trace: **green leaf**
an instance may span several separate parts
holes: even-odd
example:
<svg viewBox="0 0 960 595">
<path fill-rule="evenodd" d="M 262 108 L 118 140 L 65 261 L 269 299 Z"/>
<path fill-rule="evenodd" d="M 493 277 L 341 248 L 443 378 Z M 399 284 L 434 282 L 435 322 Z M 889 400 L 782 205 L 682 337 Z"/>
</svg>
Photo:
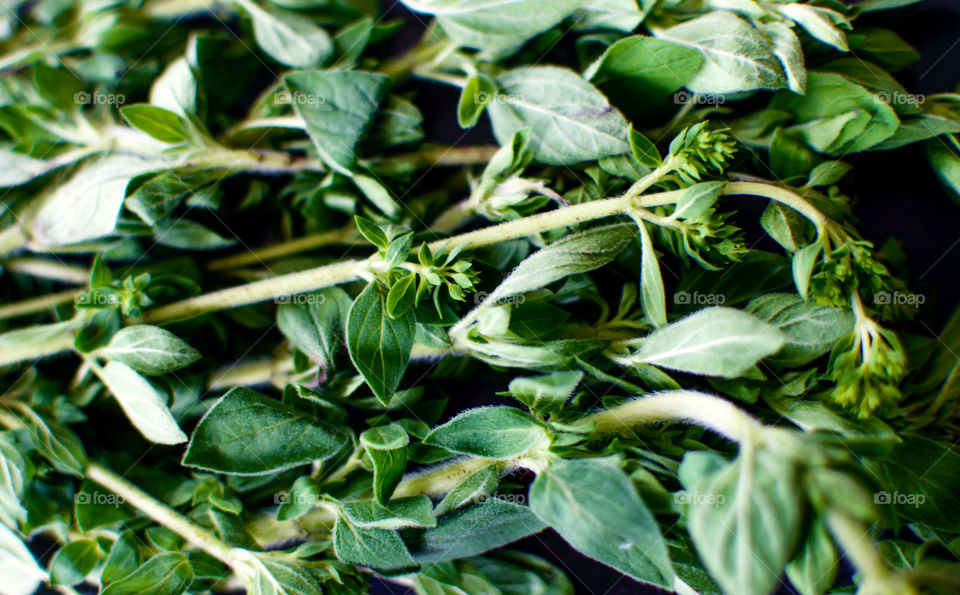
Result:
<svg viewBox="0 0 960 595">
<path fill-rule="evenodd" d="M 184 250 L 216 250 L 236 244 L 236 240 L 225 238 L 203 225 L 184 218 L 166 218 L 157 223 L 156 227 L 155 238 L 158 244 Z"/>
<path fill-rule="evenodd" d="M 380 74 L 358 71 L 328 71 L 324 72 L 298 72 L 286 75 L 283 79 L 297 115 L 305 121 L 307 131 L 318 153 L 332 169 L 349 175 L 357 158 L 355 151 L 357 144 L 367 131 L 389 83 L 389 78 Z"/>
<path fill-rule="evenodd" d="M 121 362 L 144 374 L 158 375 L 180 369 L 200 359 L 201 355 L 184 341 L 172 333 L 162 328 L 148 325 L 138 325 L 123 328 L 115 334 L 107 345 L 95 351 L 94 355 L 113 361 Z"/>
<path fill-rule="evenodd" d="M 295 559 L 289 556 L 277 555 L 266 553 L 251 553 L 244 560 L 245 565 L 250 568 L 252 576 L 248 580 L 248 592 L 252 595 L 311 595 L 315 593 L 321 593 L 322 589 L 310 572 Z"/>
<path fill-rule="evenodd" d="M 642 251 L 640 292 L 643 311 L 654 326 L 659 327 L 667 323 L 665 290 L 655 249 L 645 223 L 638 219 L 637 224 L 640 230 Z"/>
<path fill-rule="evenodd" d="M 748 313 L 730 308 L 711 307 L 700 310 L 689 316 L 656 330 L 644 339 L 638 351 L 632 358 L 640 362 L 694 374 L 735 378 L 741 375 L 763 358 L 777 353 L 786 342 L 786 337 L 782 331 Z"/>
<path fill-rule="evenodd" d="M 761 224 L 766 232 L 778 243 L 788 251 L 795 252 L 807 243 L 807 236 L 811 234 L 811 226 L 798 212 L 772 200 L 767 206 L 761 218 Z"/>
<path fill-rule="evenodd" d="M 553 464 L 539 474 L 530 489 L 531 508 L 538 517 L 553 528 L 571 545 L 582 553 L 620 571 L 636 580 L 666 588 L 673 588 L 674 576 L 666 546 L 655 519 L 638 495 L 628 476 L 612 464 L 598 460 L 576 459 Z"/>
<path fill-rule="evenodd" d="M 27 483 L 31 471 L 24 454 L 4 436 L 0 436 L 0 522 L 10 527 L 17 527 L 19 523 L 27 521 L 27 511 L 24 507 L 22 501 L 25 495 Z"/>
<path fill-rule="evenodd" d="M 358 229 L 363 236 L 371 243 L 375 246 L 384 249 L 388 248 L 390 242 L 385 232 L 375 223 L 366 218 L 355 214 L 354 219 Z"/>
<path fill-rule="evenodd" d="M 366 287 L 355 300 L 350 310 L 347 323 L 347 344 L 352 361 L 378 399 L 385 404 L 389 402 L 392 395 L 399 385 L 407 365 L 415 333 L 415 316 L 412 309 L 396 319 L 387 314 L 386 295 L 376 281 Z"/>
<path fill-rule="evenodd" d="M 423 443 L 442 447 L 453 452 L 495 459 L 506 459 L 524 454 L 535 447 L 546 445 L 547 437 L 542 426 L 528 414 L 512 407 L 492 406 L 468 410 L 458 415 L 445 424 L 436 428 L 424 439 Z"/>
<path fill-rule="evenodd" d="M 582 380 L 584 372 L 577 370 L 571 370 L 538 376 L 524 377 L 518 377 L 512 380 L 509 385 L 509 392 L 524 404 L 534 413 L 540 415 L 556 415 L 562 410 L 565 403 Z"/>
<path fill-rule="evenodd" d="M 703 55 L 703 64 L 686 86 L 693 92 L 708 94 L 720 94 L 762 89 L 777 89 L 785 87 L 787 83 L 782 67 L 773 52 L 773 48 L 767 37 L 748 22 L 730 12 L 716 10 L 656 33 L 658 37 L 694 49 Z"/>
<path fill-rule="evenodd" d="M 837 24 L 849 24 L 846 18 L 837 11 L 826 8 L 797 3 L 790 3 L 776 8 L 782 13 L 800 25 L 813 37 L 828 45 L 832 46 L 841 51 L 848 51 L 849 49 L 844 33 L 838 28 Z"/>
<path fill-rule="evenodd" d="M 291 297 L 277 307 L 277 326 L 294 347 L 312 360 L 329 369 L 334 365 L 337 355 L 342 352 L 345 339 L 345 329 L 347 317 L 352 302 L 349 295 L 342 289 L 337 287 L 331 287 Z"/>
<path fill-rule="evenodd" d="M 400 278 L 390 289 L 387 295 L 386 303 L 388 316 L 395 319 L 402 316 L 408 312 L 415 304 L 416 300 L 416 275 L 412 274 L 408 274 Z"/>
<path fill-rule="evenodd" d="M 899 126 L 899 121 L 893 109 L 872 92 L 838 74 L 817 72 L 809 72 L 806 95 L 802 95 L 786 92 L 775 94 L 769 108 L 793 113 L 798 126 L 793 129 L 819 152 L 839 155 L 866 150 L 891 136 Z"/>
<path fill-rule="evenodd" d="M 723 181 L 699 183 L 685 188 L 676 202 L 676 206 L 670 217 L 676 219 L 693 220 L 701 217 L 709 213 L 714 204 L 720 197 L 726 185 Z"/>
<path fill-rule="evenodd" d="M 45 419 L 30 409 L 22 409 L 23 416 L 21 420 L 26 427 L 33 445 L 58 471 L 82 477 L 86 471 L 87 457 L 82 444 L 75 434 L 68 428 L 54 421 Z"/>
<path fill-rule="evenodd" d="M 392 240 L 386 250 L 384 258 L 386 266 L 390 268 L 396 267 L 405 261 L 409 255 L 412 247 L 413 232 L 408 232 Z"/>
<path fill-rule="evenodd" d="M 838 554 L 831 537 L 820 518 L 815 518 L 812 523 L 799 555 L 792 560 L 785 569 L 791 583 L 801 595 L 822 595 L 828 592 L 834 584 L 839 565 Z"/>
<path fill-rule="evenodd" d="M 367 528 L 356 525 L 347 517 L 340 513 L 337 518 L 333 533 L 334 547 L 337 556 L 341 561 L 375 569 L 390 571 L 413 568 L 417 566 L 397 532 L 392 530 L 377 528 Z"/>
<path fill-rule="evenodd" d="M 702 67 L 703 57 L 699 51 L 672 41 L 635 35 L 621 39 L 609 47 L 584 73 L 584 77 L 610 97 L 643 103 L 664 101 L 686 84 Z M 638 161 L 651 168 L 659 164 L 651 165 L 637 157 Z"/>
<path fill-rule="evenodd" d="M 36 159 L 8 148 L 0 148 L 0 188 L 7 188 L 21 185 L 47 172 L 48 168 L 47 162 L 40 159 Z"/>
<path fill-rule="evenodd" d="M 100 238 L 113 233 L 125 197 L 127 185 L 135 177 L 158 166 L 154 163 L 123 154 L 113 154 L 102 159 L 84 165 L 62 184 L 58 186 L 43 200 L 43 204 L 30 222 L 31 240 L 39 246 L 54 247 Z"/>
<path fill-rule="evenodd" d="M 169 64 L 160 76 L 153 83 L 150 90 L 149 103 L 176 113 L 182 116 L 196 111 L 197 83 L 196 78 L 185 58 L 178 58 Z"/>
<path fill-rule="evenodd" d="M 316 66 L 331 56 L 333 52 L 333 42 L 324 30 L 315 26 L 307 16 L 274 8 L 263 9 L 250 0 L 237 0 L 237 4 L 243 8 L 252 19 L 254 36 L 258 45 L 269 55 L 280 63 L 295 68 L 308 69 Z"/>
<path fill-rule="evenodd" d="M 741 447 L 741 454 L 732 462 L 727 462 L 714 453 L 692 452 L 685 455 L 678 474 L 686 490 L 685 494 L 687 527 L 704 564 L 724 591 L 746 595 L 766 595 L 774 590 L 787 563 L 800 527 L 800 487 L 791 463 L 766 450 Z"/>
<path fill-rule="evenodd" d="M 497 91 L 496 86 L 490 78 L 482 74 L 470 77 L 461 92 L 457 113 L 458 122 L 461 128 L 471 128 L 477 123 L 487 105 L 495 98 Z"/>
<path fill-rule="evenodd" d="M 803 50 L 801 43 L 793 29 L 781 22 L 772 22 L 759 24 L 760 29 L 770 39 L 772 52 L 780 62 L 787 80 L 787 85 L 790 90 L 796 93 L 805 93 L 807 73 L 805 66 Z"/>
<path fill-rule="evenodd" d="M 396 499 L 385 506 L 374 501 L 369 501 L 345 503 L 341 505 L 340 510 L 355 526 L 366 528 L 391 529 L 412 528 L 426 528 L 436 526 L 436 520 L 429 497 L 422 495 L 413 497 Z"/>
<path fill-rule="evenodd" d="M 809 288 L 810 279 L 814 268 L 822 251 L 823 245 L 819 240 L 795 252 L 792 258 L 792 272 L 795 284 L 799 294 L 803 299 L 807 299 Z"/>
<path fill-rule="evenodd" d="M 166 143 L 176 144 L 189 139 L 189 135 L 182 120 L 178 114 L 163 108 L 146 104 L 137 104 L 121 108 L 121 115 L 130 125 L 148 134 L 152 137 Z"/>
<path fill-rule="evenodd" d="M 782 330 L 787 338 L 782 351 L 770 358 L 770 362 L 789 367 L 800 367 L 829 352 L 839 339 L 853 331 L 854 316 L 850 313 L 838 308 L 810 303 L 795 295 L 789 294 L 770 294 L 753 299 L 746 307 L 746 311 Z"/>
<path fill-rule="evenodd" d="M 545 524 L 533 514 L 529 508 L 501 498 L 491 497 L 483 500 L 480 504 L 455 511 L 438 520 L 437 526 L 410 538 L 410 550 L 418 563 L 427 564 L 477 555 L 541 531 L 545 528 Z"/>
<path fill-rule="evenodd" d="M 506 145 L 518 129 L 531 128 L 530 146 L 537 161 L 552 165 L 566 165 L 629 152 L 630 148 L 628 140 L 629 124 L 619 111 L 612 107 L 604 96 L 589 83 L 572 71 L 552 66 L 533 66 L 512 69 L 495 79 L 500 92 L 487 109 L 492 122 L 495 136 L 501 145 Z"/>
<path fill-rule="evenodd" d="M 179 552 L 165 552 L 154 555 L 135 571 L 121 579 L 109 584 L 101 591 L 101 595 L 133 595 L 145 592 L 154 592 L 175 595 L 185 592 L 192 582 L 194 577 L 192 568 L 186 555 Z"/>
<path fill-rule="evenodd" d="M 656 168 L 662 164 L 662 159 L 658 150 L 654 143 L 631 126 L 629 137 L 631 149 L 631 153 L 635 160 L 642 165 L 649 168 Z"/>
<path fill-rule="evenodd" d="M 485 300 L 483 304 L 495 304 L 505 298 L 541 288 L 553 282 L 578 273 L 587 272 L 605 265 L 614 259 L 628 244 L 634 233 L 634 227 L 626 225 L 611 225 L 569 235 L 541 249 L 523 261 L 514 270 Z"/>
<path fill-rule="evenodd" d="M 373 464 L 374 470 L 373 486 L 375 499 L 381 504 L 386 504 L 395 489 L 401 480 L 406 469 L 408 436 L 403 427 L 395 423 L 371 428 L 360 434 L 360 443 L 365 449 Z"/>
<path fill-rule="evenodd" d="M 124 505 L 124 499 L 109 491 L 90 480 L 84 480 L 76 494 L 74 511 L 77 524 L 82 531 L 91 531 L 100 527 L 105 527 L 134 518 L 135 514 L 129 507 Z"/>
<path fill-rule="evenodd" d="M 483 467 L 466 478 L 452 490 L 439 502 L 434 510 L 434 514 L 438 517 L 470 504 L 480 504 L 497 489 L 500 479 L 496 464 L 492 464 Z"/>
<path fill-rule="evenodd" d="M 402 0 L 411 11 L 432 14 L 448 36 L 459 45 L 495 52 L 517 48 L 530 38 L 553 27 L 570 14 L 580 3 L 576 0 L 527 0 L 505 3 L 494 0 Z"/>
<path fill-rule="evenodd" d="M 50 561 L 50 576 L 52 584 L 69 586 L 82 582 L 87 575 L 96 567 L 100 560 L 102 553 L 96 541 L 92 539 L 81 539 L 68 543 L 60 548 Z"/>
<path fill-rule="evenodd" d="M 948 189 L 952 191 L 951 196 L 955 202 L 960 202 L 960 156 L 938 142 L 927 142 L 926 145 L 928 159 L 932 167 L 940 180 Z"/>
<path fill-rule="evenodd" d="M 238 387 L 231 390 L 214 404 L 196 427 L 183 458 L 184 465 L 222 473 L 252 475 L 274 472 L 332 456 L 348 445 L 350 440 L 346 430 L 333 427 L 295 408 L 242 387 Z"/>
<path fill-rule="evenodd" d="M 131 367 L 120 361 L 110 361 L 97 373 L 101 380 L 120 405 L 126 415 L 133 425 L 146 439 L 159 444 L 177 444 L 187 441 L 187 437 L 179 428 L 166 403 L 166 397 Z"/>
</svg>

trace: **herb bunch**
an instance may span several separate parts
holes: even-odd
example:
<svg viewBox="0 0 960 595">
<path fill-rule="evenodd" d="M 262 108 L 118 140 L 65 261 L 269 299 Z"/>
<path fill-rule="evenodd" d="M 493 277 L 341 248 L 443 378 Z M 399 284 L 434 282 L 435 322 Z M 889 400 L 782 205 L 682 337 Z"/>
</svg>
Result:
<svg viewBox="0 0 960 595">
<path fill-rule="evenodd" d="M 960 338 L 957 313 L 935 341 L 910 324 L 909 287 L 887 255 L 858 233 L 847 156 L 924 143 L 931 165 L 948 190 L 960 194 L 960 95 L 911 96 L 894 75 L 919 56 L 893 30 L 858 26 L 857 17 L 905 2 L 624 0 L 404 1 L 428 25 L 418 42 L 397 52 L 402 23 L 367 1 L 147 0 L 143 2 L 14 2 L 0 23 L 0 286 L 6 301 L 0 308 L 0 563 L 3 593 L 33 593 L 41 583 L 71 594 L 83 583 L 105 594 L 231 591 L 266 594 L 365 593 L 377 579 L 420 593 L 573 593 L 571 578 L 548 561 L 509 546 L 550 527 L 577 551 L 639 582 L 673 592 L 763 595 L 788 585 L 800 593 L 954 593 L 958 587 L 960 547 L 957 360 Z M 487 120 L 497 144 L 443 146 L 428 141 L 424 130 L 449 120 L 468 130 Z M 456 91 L 450 113 L 432 113 L 423 101 L 440 84 Z M 465 386 L 487 390 L 480 407 L 468 408 Z M 27 547 L 55 544 L 39 561 Z M 839 571 L 842 557 L 854 566 L 852 580 Z"/>
</svg>

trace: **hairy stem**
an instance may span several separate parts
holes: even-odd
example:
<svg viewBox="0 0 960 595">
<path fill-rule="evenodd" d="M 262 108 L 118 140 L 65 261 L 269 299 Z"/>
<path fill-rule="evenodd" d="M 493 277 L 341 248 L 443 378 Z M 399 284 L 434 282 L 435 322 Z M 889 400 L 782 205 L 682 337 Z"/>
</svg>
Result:
<svg viewBox="0 0 960 595">
<path fill-rule="evenodd" d="M 580 421 L 584 424 L 596 424 L 595 432 L 602 434 L 612 434 L 625 432 L 636 426 L 675 421 L 688 422 L 711 430 L 733 441 L 741 443 L 750 441 L 758 435 L 764 426 L 744 411 L 720 397 L 694 391 L 676 390 L 663 392 L 634 399 L 623 404 L 591 415 Z"/>
<path fill-rule="evenodd" d="M 131 506 L 142 512 L 153 520 L 183 537 L 187 542 L 213 556 L 229 566 L 233 565 L 232 547 L 222 541 L 186 517 L 161 502 L 107 468 L 91 461 L 86 468 L 86 477 L 121 497 Z"/>
<path fill-rule="evenodd" d="M 65 282 L 66 283 L 85 284 L 89 277 L 89 270 L 83 267 L 37 258 L 23 257 L 6 260 L 2 263 L 4 268 L 11 272 Z"/>
<path fill-rule="evenodd" d="M 354 225 L 349 225 L 343 228 L 318 232 L 285 242 L 251 250 L 244 253 L 224 257 L 210 261 L 206 265 L 207 270 L 221 270 L 256 264 L 290 255 L 315 249 L 320 247 L 343 243 L 347 243 L 361 239 Z"/>
<path fill-rule="evenodd" d="M 68 303 L 74 300 L 79 293 L 75 290 L 68 290 L 66 291 L 42 296 L 0 306 L 0 320 L 8 319 L 41 312 L 48 310 L 60 305 Z"/>
</svg>

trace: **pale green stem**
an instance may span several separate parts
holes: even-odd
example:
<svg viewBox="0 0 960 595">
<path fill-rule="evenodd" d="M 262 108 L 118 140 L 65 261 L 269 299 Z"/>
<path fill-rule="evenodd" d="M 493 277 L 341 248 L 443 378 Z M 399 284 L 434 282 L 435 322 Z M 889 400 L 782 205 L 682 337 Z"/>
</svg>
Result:
<svg viewBox="0 0 960 595">
<path fill-rule="evenodd" d="M 341 229 L 329 230 L 314 233 L 289 241 L 248 251 L 244 253 L 228 256 L 210 261 L 206 265 L 207 270 L 222 270 L 260 263 L 326 246 L 342 243 L 349 243 L 360 238 L 355 226 L 349 225 Z"/>
<path fill-rule="evenodd" d="M 72 301 L 81 293 L 74 290 L 68 290 L 66 291 L 42 296 L 0 306 L 0 320 L 8 319 L 44 311 Z"/>
<path fill-rule="evenodd" d="M 0 256 L 4 256 L 17 251 L 25 246 L 28 238 L 18 224 L 14 224 L 0 231 Z"/>
<path fill-rule="evenodd" d="M 687 422 L 709 429 L 735 442 L 746 442 L 758 436 L 763 428 L 762 424 L 741 409 L 719 397 L 693 391 L 678 390 L 657 393 L 631 400 L 621 405 L 588 416 L 579 423 L 596 425 L 596 432 L 602 434 L 614 434 L 626 432 L 637 426 L 673 421 Z"/>
<path fill-rule="evenodd" d="M 37 342 L 17 344 L 4 344 L 0 341 L 0 366 L 9 365 L 23 361 L 37 359 L 65 351 L 73 350 L 74 338 L 73 331 Z M 4 335 L 0 335 L 1 340 Z"/>
<path fill-rule="evenodd" d="M 869 530 L 859 521 L 842 512 L 832 511 L 827 513 L 827 524 L 831 532 L 848 557 L 862 574 L 863 579 L 859 592 L 905 595 L 911 595 L 918 592 L 908 582 L 887 567 L 869 534 Z"/>
<path fill-rule="evenodd" d="M 6 260 L 2 264 L 3 268 L 9 271 L 21 274 L 61 281 L 67 283 L 85 284 L 89 278 L 89 269 L 82 267 L 48 260 L 40 258 L 23 257 Z"/>
<path fill-rule="evenodd" d="M 191 544 L 230 566 L 234 564 L 233 548 L 191 520 L 156 499 L 112 471 L 94 462 L 89 462 L 86 471 L 86 477 L 123 498 L 125 502 L 160 524 L 178 534 Z"/>
</svg>

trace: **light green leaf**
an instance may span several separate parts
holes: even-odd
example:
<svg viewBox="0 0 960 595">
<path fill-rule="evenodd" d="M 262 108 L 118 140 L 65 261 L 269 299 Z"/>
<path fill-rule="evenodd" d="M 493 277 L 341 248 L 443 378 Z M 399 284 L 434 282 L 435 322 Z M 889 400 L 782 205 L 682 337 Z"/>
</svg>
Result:
<svg viewBox="0 0 960 595">
<path fill-rule="evenodd" d="M 180 552 L 165 552 L 154 555 L 135 571 L 121 579 L 109 584 L 101 591 L 101 595 L 132 595 L 148 592 L 154 592 L 172 595 L 180 595 L 189 587 L 194 578 L 193 571 L 187 556 Z"/>
<path fill-rule="evenodd" d="M 928 160 L 940 180 L 946 187 L 952 191 L 951 196 L 955 202 L 960 202 L 960 155 L 952 151 L 941 143 L 937 142 L 927 142 L 926 147 Z"/>
<path fill-rule="evenodd" d="M 349 295 L 340 287 L 331 287 L 291 297 L 277 307 L 277 326 L 294 347 L 312 360 L 328 368 L 332 367 L 336 357 L 343 348 L 347 316 L 352 302 Z"/>
<path fill-rule="evenodd" d="M 49 169 L 46 162 L 15 151 L 9 148 L 0 148 L 0 188 L 6 188 L 21 185 L 43 174 Z"/>
<path fill-rule="evenodd" d="M 517 0 L 505 3 L 497 0 L 402 0 L 411 11 L 433 14 L 445 32 L 458 44 L 491 52 L 506 50 L 520 46 L 528 39 L 556 25 L 571 13 L 579 4 L 579 0 Z"/>
<path fill-rule="evenodd" d="M 833 587 L 839 566 L 838 554 L 831 537 L 821 519 L 817 518 L 812 521 L 809 532 L 804 542 L 800 554 L 790 562 L 786 568 L 786 573 L 792 585 L 798 590 L 801 595 L 822 595 L 827 592 Z"/>
<path fill-rule="evenodd" d="M 655 327 L 660 327 L 667 323 L 665 290 L 656 253 L 649 234 L 643 221 L 638 219 L 637 224 L 640 230 L 642 253 L 640 291 L 642 308 L 645 314 Z"/>
<path fill-rule="evenodd" d="M 546 525 L 531 512 L 530 508 L 500 498 L 492 497 L 483 500 L 480 504 L 455 511 L 441 518 L 435 528 L 429 528 L 410 542 L 410 550 L 418 563 L 427 564 L 478 555 L 543 530 Z"/>
<path fill-rule="evenodd" d="M 79 539 L 70 542 L 59 549 L 50 561 L 50 576 L 52 584 L 69 586 L 82 582 L 87 575 L 95 568 L 101 558 L 102 554 L 96 541 L 92 539 Z"/>
<path fill-rule="evenodd" d="M 426 495 L 418 496 L 393 500 L 386 506 L 374 501 L 368 501 L 345 503 L 341 505 L 340 510 L 354 525 L 365 528 L 396 529 L 415 527 L 420 528 L 436 527 L 436 520 L 431 500 Z"/>
<path fill-rule="evenodd" d="M 441 516 L 467 505 L 482 503 L 498 486 L 500 479 L 496 464 L 492 464 L 483 467 L 466 478 L 452 490 L 439 502 L 434 510 L 435 516 Z"/>
<path fill-rule="evenodd" d="M 609 47 L 584 73 L 584 77 L 598 87 L 608 96 L 642 102 L 661 102 L 684 86 L 702 67 L 703 57 L 698 50 L 672 41 L 637 35 L 621 39 Z"/>
<path fill-rule="evenodd" d="M 686 489 L 687 526 L 702 560 L 713 577 L 725 592 L 747 595 L 766 595 L 775 589 L 787 563 L 800 526 L 800 489 L 791 462 L 767 451 L 741 447 L 741 454 L 730 464 L 714 453 L 692 452 L 685 456 L 679 471 L 680 479 Z"/>
<path fill-rule="evenodd" d="M 803 50 L 795 32 L 785 24 L 779 22 L 761 23 L 759 28 L 770 40 L 772 45 L 771 50 L 780 62 L 786 76 L 789 90 L 802 94 L 806 91 L 806 71 Z"/>
<path fill-rule="evenodd" d="M 775 201 L 771 201 L 764 211 L 761 217 L 761 225 L 770 236 L 785 249 L 790 252 L 795 252 L 807 243 L 807 237 L 810 233 L 811 227 L 805 218 L 794 210 Z"/>
<path fill-rule="evenodd" d="M 458 122 L 461 128 L 470 128 L 476 124 L 488 104 L 495 98 L 497 90 L 495 85 L 489 77 L 481 74 L 472 76 L 461 91 L 457 112 Z"/>
<path fill-rule="evenodd" d="M 182 116 L 196 111 L 197 81 L 186 59 L 178 58 L 169 64 L 161 75 L 156 79 L 151 87 L 149 96 L 150 104 L 166 109 Z"/>
<path fill-rule="evenodd" d="M 638 5 L 637 0 L 581 0 L 581 7 L 574 17 L 575 28 L 587 30 L 598 29 L 609 29 L 627 33 L 632 32 L 642 21 L 645 15 Z"/>
<path fill-rule="evenodd" d="M 502 145 L 509 143 L 514 133 L 521 128 L 530 128 L 532 132 L 530 144 L 536 160 L 549 165 L 566 165 L 624 153 L 630 150 L 627 137 L 629 124 L 619 111 L 612 107 L 604 96 L 590 84 L 571 70 L 552 66 L 532 66 L 512 69 L 495 79 L 501 92 L 488 108 L 497 141 Z"/>
<path fill-rule="evenodd" d="M 401 381 L 407 365 L 414 338 L 416 322 L 413 309 L 398 318 L 391 318 L 387 313 L 385 292 L 377 282 L 371 282 L 358 296 L 350 309 L 347 324 L 347 345 L 352 361 L 378 399 L 384 404 L 389 403 L 391 397 Z"/>
<path fill-rule="evenodd" d="M 844 33 L 838 28 L 837 24 L 843 24 L 849 27 L 849 21 L 837 11 L 826 8 L 797 3 L 792 3 L 776 7 L 780 12 L 800 25 L 813 37 L 841 51 L 848 51 L 849 49 Z"/>
<path fill-rule="evenodd" d="M 166 403 L 166 397 L 131 367 L 120 361 L 110 361 L 97 373 L 101 380 L 115 398 L 130 421 L 144 437 L 153 442 L 161 444 L 178 444 L 186 441 L 187 437 L 179 428 Z"/>
<path fill-rule="evenodd" d="M 795 284 L 799 294 L 803 299 L 807 299 L 809 284 L 813 269 L 817 262 L 821 253 L 823 245 L 819 240 L 794 253 L 792 260 L 792 272 Z"/>
<path fill-rule="evenodd" d="M 495 459 L 505 459 L 521 455 L 538 446 L 544 446 L 547 441 L 547 436 L 542 426 L 528 414 L 512 407 L 498 406 L 490 406 L 465 411 L 444 424 L 436 428 L 422 441 L 426 444 L 438 446 L 454 452 Z"/>
<path fill-rule="evenodd" d="M 389 83 L 389 78 L 380 74 L 358 71 L 327 71 L 323 72 L 298 72 L 286 75 L 283 79 L 295 111 L 305 122 L 307 131 L 316 149 L 325 162 L 333 169 L 349 175 L 357 157 L 355 151 L 357 144 L 367 131 Z"/>
<path fill-rule="evenodd" d="M 786 341 L 786 337 L 782 331 L 748 313 L 730 308 L 711 307 L 700 310 L 689 316 L 656 330 L 645 338 L 637 352 L 631 357 L 637 361 L 688 373 L 733 378 L 740 376 L 762 359 L 779 351 Z"/>
<path fill-rule="evenodd" d="M 530 489 L 531 508 L 538 517 L 553 528 L 571 545 L 582 553 L 620 571 L 636 580 L 666 588 L 673 587 L 674 574 L 660 529 L 655 519 L 638 495 L 628 476 L 621 470 L 609 462 L 587 459 L 576 459 L 554 464 L 538 475 Z"/>
<path fill-rule="evenodd" d="M 309 18 L 303 15 L 274 8 L 263 9 L 251 0 L 237 0 L 237 4 L 249 14 L 253 22 L 254 36 L 260 48 L 280 63 L 295 68 L 308 69 L 316 66 L 331 56 L 333 52 L 333 42 L 326 32 L 312 23 Z"/>
<path fill-rule="evenodd" d="M 722 11 L 714 11 L 656 33 L 657 37 L 675 42 L 699 51 L 705 59 L 700 69 L 686 85 L 692 92 L 708 94 L 720 94 L 762 89 L 778 89 L 786 86 L 787 81 L 780 63 L 774 54 L 772 45 L 765 35 L 748 22 L 730 12 Z"/>
<path fill-rule="evenodd" d="M 164 245 L 183 250 L 216 250 L 236 244 L 236 240 L 225 238 L 203 225 L 184 218 L 174 218 L 170 217 L 158 222 L 156 226 L 155 238 L 158 244 Z"/>
<path fill-rule="evenodd" d="M 579 384 L 583 377 L 583 371 L 571 370 L 538 376 L 522 377 L 514 378 L 509 385 L 509 392 L 536 414 L 541 415 L 547 414 L 554 415 L 561 411 L 565 403 Z"/>
<path fill-rule="evenodd" d="M 182 120 L 178 114 L 163 108 L 146 104 L 138 104 L 123 107 L 120 111 L 123 118 L 132 126 L 148 134 L 152 137 L 162 142 L 174 144 L 182 142 L 188 139 L 189 135 Z"/>
<path fill-rule="evenodd" d="M 798 296 L 790 294 L 770 294 L 753 299 L 746 307 L 746 311 L 780 328 L 786 336 L 786 342 L 782 350 L 769 360 L 782 366 L 797 367 L 806 364 L 829 351 L 838 340 L 852 331 L 854 319 L 852 314 L 841 309 L 807 302 Z"/>
<path fill-rule="evenodd" d="M 406 448 L 409 442 L 409 437 L 403 427 L 395 423 L 368 429 L 360 435 L 360 442 L 373 463 L 374 471 L 373 485 L 375 499 L 381 504 L 386 504 L 402 478 L 406 468 L 407 456 Z"/>
<path fill-rule="evenodd" d="M 22 504 L 29 472 L 27 460 L 19 449 L 4 436 L 0 436 L 0 522 L 12 528 L 18 528 L 18 522 L 25 522 L 27 518 L 27 511 Z"/>
<path fill-rule="evenodd" d="M 255 475 L 273 472 L 308 463 L 332 456 L 348 445 L 350 440 L 346 430 L 336 428 L 295 408 L 242 387 L 236 387 L 216 402 L 202 419 L 194 431 L 183 459 L 184 465 L 222 473 L 242 475 Z"/>
<path fill-rule="evenodd" d="M 378 528 L 367 528 L 356 525 L 345 515 L 339 513 L 334 527 L 333 536 L 335 552 L 341 561 L 379 570 L 390 570 L 411 569 L 417 565 L 396 531 Z"/>
<path fill-rule="evenodd" d="M 126 364 L 138 371 L 148 375 L 159 375 L 182 368 L 200 359 L 201 355 L 184 341 L 172 333 L 162 328 L 148 325 L 138 325 L 123 328 L 115 334 L 107 345 L 95 351 L 93 355 Z"/>
</svg>

